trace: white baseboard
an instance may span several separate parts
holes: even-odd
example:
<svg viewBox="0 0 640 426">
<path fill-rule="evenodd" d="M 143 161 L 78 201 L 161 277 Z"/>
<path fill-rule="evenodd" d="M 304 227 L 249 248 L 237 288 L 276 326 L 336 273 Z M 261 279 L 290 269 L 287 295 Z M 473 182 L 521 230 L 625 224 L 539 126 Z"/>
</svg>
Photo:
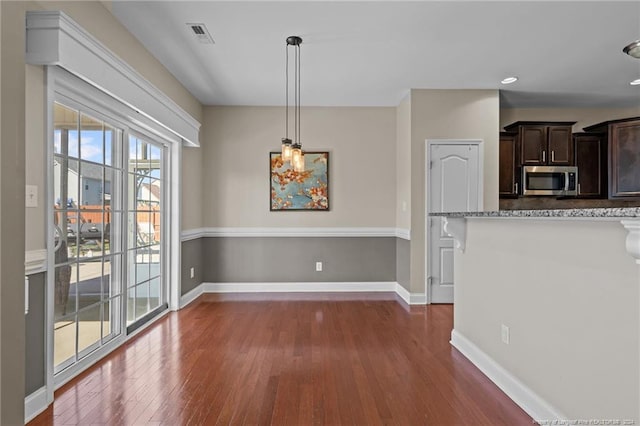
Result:
<svg viewBox="0 0 640 426">
<path fill-rule="evenodd" d="M 473 343 L 454 329 L 451 335 L 451 339 L 450 343 L 458 350 L 520 407 L 535 421 L 552 421 L 556 420 L 561 421 L 567 421 L 567 417 L 562 414 L 555 408 L 500 365 Z"/>
<path fill-rule="evenodd" d="M 259 283 L 203 283 L 204 288 L 203 293 L 219 293 L 280 292 L 395 292 L 397 283 L 395 282 L 309 282 Z"/>
<path fill-rule="evenodd" d="M 46 387 L 42 387 L 25 398 L 25 424 L 32 420 L 38 415 L 44 411 L 48 406 Z"/>
<path fill-rule="evenodd" d="M 199 285 L 184 295 L 180 299 L 180 310 L 189 304 L 202 294 L 207 293 L 264 293 L 287 292 L 396 292 L 408 305 L 422 305 L 426 304 L 426 298 L 424 294 L 420 293 L 409 293 L 406 289 L 396 282 L 296 282 L 274 283 L 218 283 L 204 282 Z"/>
<path fill-rule="evenodd" d="M 411 293 L 407 290 L 401 285 L 397 284 L 395 291 L 407 304 L 412 305 L 426 305 L 426 298 L 425 294 L 421 293 Z"/>
<path fill-rule="evenodd" d="M 187 293 L 180 297 L 179 309 L 183 308 L 192 302 L 204 292 L 204 287 L 203 282 Z"/>
</svg>

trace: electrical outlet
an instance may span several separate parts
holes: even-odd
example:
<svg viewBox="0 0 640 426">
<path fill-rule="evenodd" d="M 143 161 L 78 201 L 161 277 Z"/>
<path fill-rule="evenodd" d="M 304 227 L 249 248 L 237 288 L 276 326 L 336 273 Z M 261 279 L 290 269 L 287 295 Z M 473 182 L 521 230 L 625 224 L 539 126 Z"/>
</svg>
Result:
<svg viewBox="0 0 640 426">
<path fill-rule="evenodd" d="M 194 278 L 195 274 L 195 269 L 196 268 L 192 267 L 190 269 L 190 278 Z"/>
<path fill-rule="evenodd" d="M 503 343 L 508 345 L 510 342 L 510 332 L 509 327 L 503 324 L 501 326 L 501 338 Z"/>
<path fill-rule="evenodd" d="M 316 262 L 316 270 L 317 272 L 321 272 L 323 269 L 323 263 L 321 262 Z"/>
</svg>

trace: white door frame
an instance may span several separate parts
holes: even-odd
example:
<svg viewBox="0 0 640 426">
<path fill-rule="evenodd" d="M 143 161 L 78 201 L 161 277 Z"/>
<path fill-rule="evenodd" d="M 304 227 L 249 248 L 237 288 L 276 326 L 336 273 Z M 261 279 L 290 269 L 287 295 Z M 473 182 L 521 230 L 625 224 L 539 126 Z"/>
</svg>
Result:
<svg viewBox="0 0 640 426">
<path fill-rule="evenodd" d="M 429 208 L 431 204 L 430 177 L 431 168 L 429 167 L 431 160 L 430 155 L 431 145 L 477 145 L 479 162 L 478 167 L 478 207 L 481 212 L 484 208 L 483 198 L 484 178 L 484 141 L 481 139 L 425 139 L 425 173 L 424 180 L 425 184 L 424 191 L 426 191 L 424 211 L 425 215 L 424 222 L 425 231 L 424 240 L 424 248 L 425 292 L 426 304 L 431 304 L 431 278 L 430 263 L 431 259 L 430 244 L 431 233 L 430 228 Z"/>
</svg>

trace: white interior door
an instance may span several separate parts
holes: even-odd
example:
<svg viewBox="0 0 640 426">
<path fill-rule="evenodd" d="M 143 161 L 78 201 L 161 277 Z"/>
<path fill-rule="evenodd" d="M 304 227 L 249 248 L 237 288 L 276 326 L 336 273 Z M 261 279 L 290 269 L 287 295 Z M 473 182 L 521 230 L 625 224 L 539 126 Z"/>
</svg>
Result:
<svg viewBox="0 0 640 426">
<path fill-rule="evenodd" d="M 482 182 L 480 158 L 480 141 L 445 141 L 428 143 L 428 158 L 429 162 L 427 186 L 430 212 L 446 212 L 477 211 L 481 209 L 481 201 Z M 431 303 L 453 303 L 453 240 L 444 230 L 442 217 L 428 217 L 427 222 L 430 227 L 428 235 L 429 239 L 428 244 L 429 287 Z"/>
</svg>

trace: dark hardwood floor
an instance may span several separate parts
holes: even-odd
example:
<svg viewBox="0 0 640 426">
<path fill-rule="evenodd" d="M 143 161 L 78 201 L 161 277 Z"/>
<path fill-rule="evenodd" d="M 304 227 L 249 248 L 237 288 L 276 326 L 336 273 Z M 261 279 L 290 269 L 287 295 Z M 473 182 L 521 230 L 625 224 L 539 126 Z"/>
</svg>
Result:
<svg viewBox="0 0 640 426">
<path fill-rule="evenodd" d="M 110 424 L 117 425 L 225 425 L 229 424 L 318 425 L 532 425 L 532 420 L 449 343 L 454 308 L 449 305 L 409 307 L 397 301 L 394 294 L 356 294 L 204 295 L 180 312 L 170 314 L 83 374 L 57 391 L 53 405 L 32 421 L 30 425 Z"/>
</svg>

